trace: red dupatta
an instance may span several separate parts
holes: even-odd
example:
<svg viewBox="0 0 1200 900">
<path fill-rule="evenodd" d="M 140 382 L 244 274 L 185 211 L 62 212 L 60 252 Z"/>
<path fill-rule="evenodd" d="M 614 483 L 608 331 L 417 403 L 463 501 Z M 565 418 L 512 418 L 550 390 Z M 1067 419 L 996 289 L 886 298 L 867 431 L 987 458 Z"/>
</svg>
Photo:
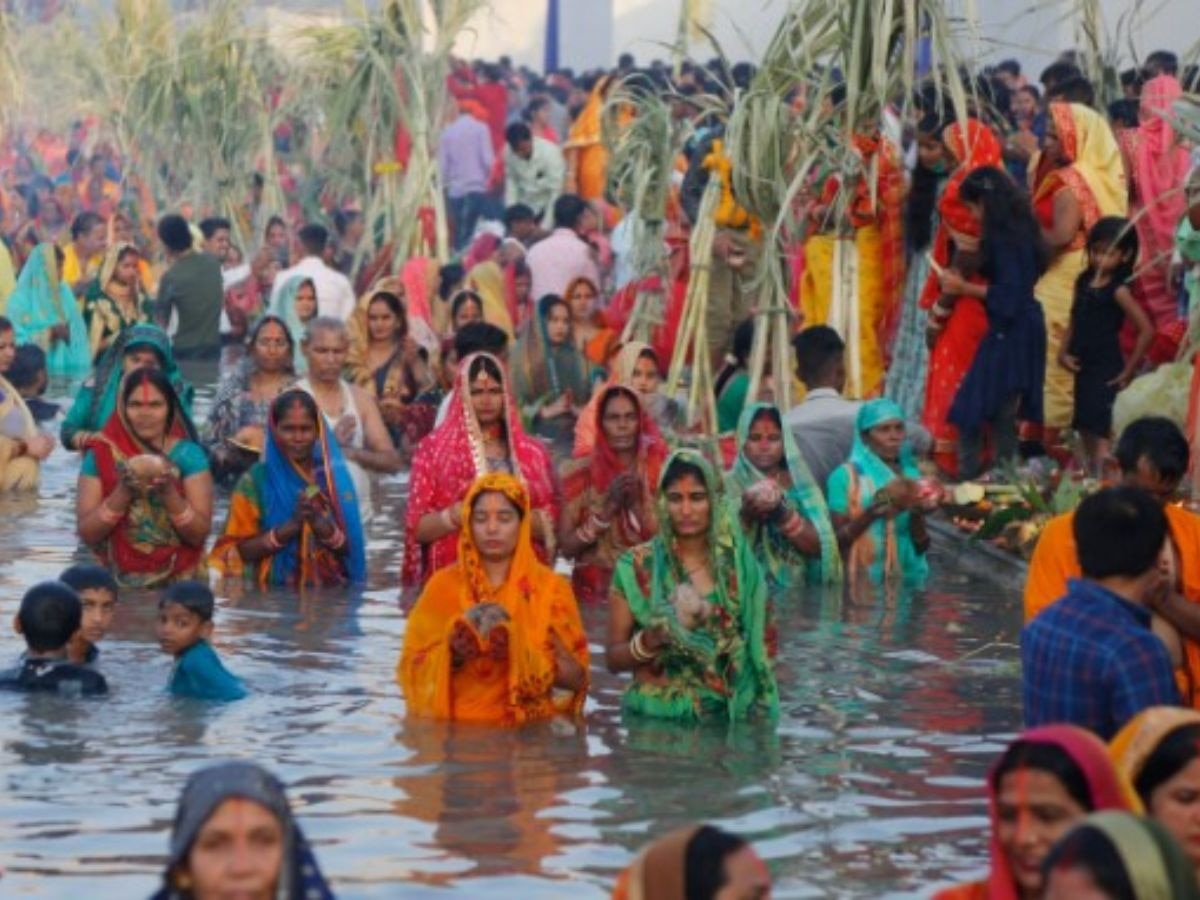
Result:
<svg viewBox="0 0 1200 900">
<path fill-rule="evenodd" d="M 508 372 L 500 361 L 488 354 L 479 353 L 468 357 L 460 363 L 445 422 L 421 441 L 412 463 L 406 514 L 401 583 L 407 586 L 423 584 L 432 573 L 457 560 L 457 535 L 452 533 L 424 548 L 416 539 L 416 528 L 422 517 L 461 501 L 477 478 L 488 473 L 483 436 L 470 404 L 468 374 L 475 359 L 483 356 L 492 360 L 503 375 L 505 396 L 503 418 L 506 424 L 509 463 L 513 474 L 524 482 L 529 492 L 532 509 L 543 511 L 557 522 L 557 500 L 551 458 L 545 446 L 524 432 L 511 391 Z"/>
<path fill-rule="evenodd" d="M 165 507 L 157 498 L 136 496 L 129 509 L 104 542 L 92 548 L 103 564 L 123 577 L 147 586 L 164 583 L 190 575 L 202 567 L 203 547 L 194 547 L 182 542 L 175 531 Z M 134 456 L 149 454 L 166 457 L 163 451 L 150 447 L 137 437 L 125 417 L 124 404 L 119 402 L 117 408 L 101 431 L 90 438 L 85 447 L 93 456 L 104 497 L 108 497 L 120 483 L 125 463 Z M 179 402 L 176 397 L 173 408 L 174 418 L 168 429 L 168 437 L 181 440 L 190 438 L 179 416 Z M 173 484 L 182 493 L 184 480 L 173 465 Z"/>
</svg>

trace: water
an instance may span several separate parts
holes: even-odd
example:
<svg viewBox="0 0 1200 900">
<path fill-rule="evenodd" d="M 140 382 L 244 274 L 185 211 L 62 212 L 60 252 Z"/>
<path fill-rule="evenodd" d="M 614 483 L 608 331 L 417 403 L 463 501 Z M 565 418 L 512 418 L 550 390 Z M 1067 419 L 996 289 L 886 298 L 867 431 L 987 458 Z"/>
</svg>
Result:
<svg viewBox="0 0 1200 900">
<path fill-rule="evenodd" d="M 171 664 L 153 641 L 154 598 L 125 594 L 100 660 L 113 693 L 94 702 L 0 694 L 0 859 L 3 897 L 146 897 L 156 887 L 176 801 L 187 774 L 209 761 L 233 757 L 257 758 L 282 776 L 326 873 L 342 897 L 606 898 L 616 874 L 648 839 L 691 820 L 714 821 L 751 838 L 772 867 L 778 897 L 899 897 L 926 894 L 930 886 L 978 874 L 987 855 L 983 773 L 1020 723 L 1015 639 L 1020 619 L 1018 594 L 970 571 L 960 547 L 936 546 L 931 587 L 923 595 L 842 597 L 836 592 L 780 599 L 782 717 L 777 732 L 756 726 L 691 728 L 623 721 L 617 709 L 622 682 L 602 669 L 603 609 L 584 609 L 593 655 L 593 683 L 584 729 L 547 725 L 515 733 L 407 719 L 394 676 L 404 625 L 398 588 L 401 478 L 382 486 L 382 510 L 370 534 L 371 581 L 362 597 L 247 594 L 221 598 L 214 643 L 229 666 L 254 690 L 250 699 L 221 707 L 167 697 L 163 692 Z M 75 549 L 73 510 L 77 459 L 59 450 L 47 463 L 41 500 L 0 498 L 0 622 L 10 622 L 23 589 L 84 556 Z M 21 651 L 19 638 L 0 640 L 4 665 Z"/>
</svg>

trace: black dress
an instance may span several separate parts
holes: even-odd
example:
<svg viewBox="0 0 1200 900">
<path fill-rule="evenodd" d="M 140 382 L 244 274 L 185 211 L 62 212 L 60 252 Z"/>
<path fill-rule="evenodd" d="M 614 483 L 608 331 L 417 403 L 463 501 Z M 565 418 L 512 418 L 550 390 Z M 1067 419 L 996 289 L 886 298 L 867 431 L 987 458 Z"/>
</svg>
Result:
<svg viewBox="0 0 1200 900">
<path fill-rule="evenodd" d="M 1073 429 L 1106 438 L 1112 430 L 1112 412 L 1117 390 L 1107 383 L 1119 376 L 1126 364 L 1118 340 L 1126 316 L 1114 296 L 1122 285 L 1114 280 L 1102 287 L 1093 287 L 1087 274 L 1077 283 L 1071 315 L 1071 340 L 1068 352 L 1078 360 L 1079 370 L 1075 376 Z"/>
</svg>

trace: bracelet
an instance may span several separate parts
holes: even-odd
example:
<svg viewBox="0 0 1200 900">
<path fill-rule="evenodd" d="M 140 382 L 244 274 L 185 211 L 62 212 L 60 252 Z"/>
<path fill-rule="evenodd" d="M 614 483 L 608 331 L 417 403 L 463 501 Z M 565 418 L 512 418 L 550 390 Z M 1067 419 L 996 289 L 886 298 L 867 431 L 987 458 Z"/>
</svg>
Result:
<svg viewBox="0 0 1200 900">
<path fill-rule="evenodd" d="M 782 525 L 781 529 L 784 535 L 789 538 L 793 538 L 803 530 L 804 524 L 804 519 L 799 513 L 793 510 Z"/>
<path fill-rule="evenodd" d="M 641 664 L 645 664 L 653 661 L 656 656 L 645 650 L 642 640 L 644 632 L 640 631 L 629 641 L 629 650 L 636 663 Z"/>
<path fill-rule="evenodd" d="M 108 505 L 107 500 L 101 502 L 97 509 L 97 514 L 103 523 L 111 526 L 115 526 L 123 519 L 125 514 L 117 511 Z"/>
<path fill-rule="evenodd" d="M 187 505 L 182 512 L 176 515 L 171 515 L 170 519 L 173 525 L 177 528 L 181 528 L 185 527 L 195 520 L 196 516 L 193 506 Z"/>
<path fill-rule="evenodd" d="M 339 528 L 335 528 L 335 533 L 329 540 L 325 542 L 327 547 L 333 550 L 339 550 L 343 548 L 347 541 L 346 533 Z"/>
<path fill-rule="evenodd" d="M 588 523 L 589 527 L 596 531 L 607 531 L 612 525 L 612 521 L 602 519 L 600 516 L 593 512 L 590 517 Z"/>
<path fill-rule="evenodd" d="M 576 538 L 583 544 L 588 545 L 595 543 L 597 539 L 597 535 L 590 522 L 582 525 L 577 528 L 574 533 Z"/>
<path fill-rule="evenodd" d="M 276 552 L 282 549 L 282 545 L 277 536 L 276 531 L 273 527 L 265 533 L 264 538 L 267 548 L 273 552 Z"/>
</svg>

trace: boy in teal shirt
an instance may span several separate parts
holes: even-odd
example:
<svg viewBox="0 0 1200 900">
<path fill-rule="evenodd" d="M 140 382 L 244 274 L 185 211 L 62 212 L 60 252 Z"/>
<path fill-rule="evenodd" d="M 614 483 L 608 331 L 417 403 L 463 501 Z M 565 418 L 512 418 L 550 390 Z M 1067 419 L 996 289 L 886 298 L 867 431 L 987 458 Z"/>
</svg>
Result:
<svg viewBox="0 0 1200 900">
<path fill-rule="evenodd" d="M 174 656 L 176 661 L 168 687 L 172 694 L 200 699 L 223 701 L 241 699 L 247 695 L 240 681 L 224 667 L 208 640 L 212 636 L 215 598 L 208 586 L 198 582 L 189 581 L 175 584 L 165 591 L 160 601 L 157 633 L 162 650 Z"/>
</svg>

